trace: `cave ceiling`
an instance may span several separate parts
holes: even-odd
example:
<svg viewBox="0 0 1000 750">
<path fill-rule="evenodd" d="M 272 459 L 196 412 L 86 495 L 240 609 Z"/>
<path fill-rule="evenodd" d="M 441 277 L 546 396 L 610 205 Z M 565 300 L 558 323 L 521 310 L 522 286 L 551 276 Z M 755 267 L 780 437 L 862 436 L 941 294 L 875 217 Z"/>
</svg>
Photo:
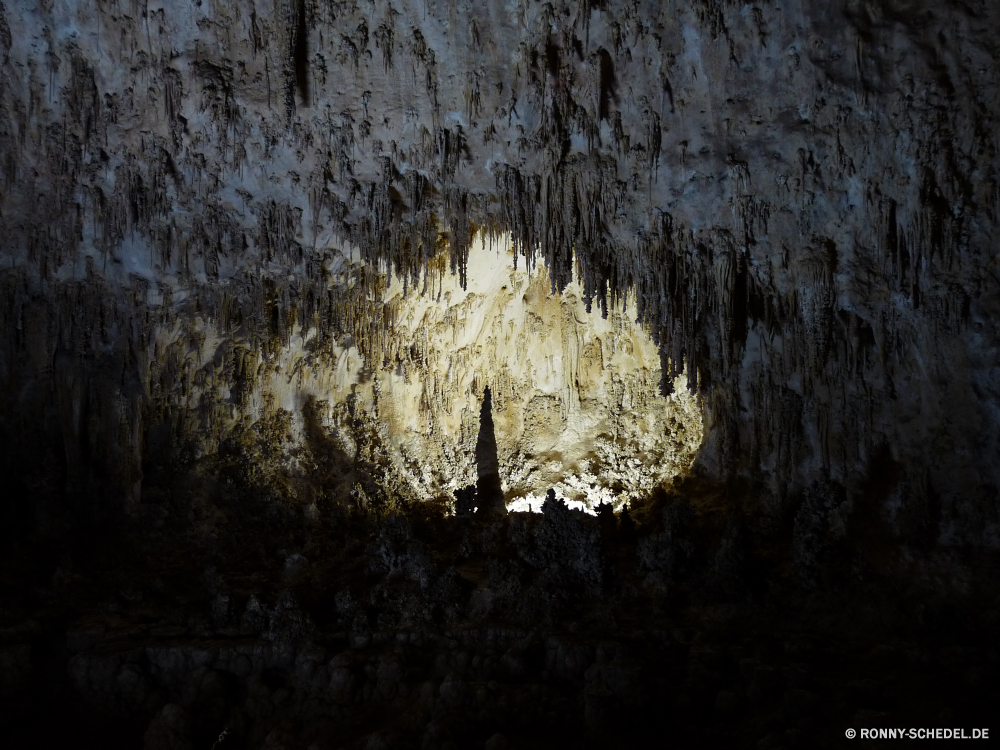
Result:
<svg viewBox="0 0 1000 750">
<path fill-rule="evenodd" d="M 439 748 L 662 747 L 830 747 L 869 727 L 988 727 L 1000 702 L 1000 596 L 1000 263 L 1000 4 L 989 0 L 489 0 L 0 0 L 0 735 L 10 747 Z"/>
<path fill-rule="evenodd" d="M 328 372 L 351 346 L 361 369 L 416 367 L 410 349 L 392 343 L 396 309 L 382 296 L 391 283 L 419 296 L 446 273 L 467 290 L 470 250 L 477 241 L 500 249 L 512 266 L 544 270 L 556 295 L 574 283 L 589 316 L 608 316 L 633 301 L 633 314 L 660 351 L 660 391 L 668 395 L 683 372 L 706 418 L 699 465 L 718 478 L 742 477 L 782 496 L 821 477 L 860 488 L 878 455 L 921 468 L 904 479 L 913 491 L 980 495 L 996 485 L 997 424 L 995 224 L 998 204 L 996 11 L 989 3 L 856 2 L 392 3 L 305 0 L 75 3 L 5 1 L 0 7 L 0 214 L 3 218 L 3 375 L 9 385 L 8 426 L 44 423 L 64 441 L 70 475 L 81 470 L 81 451 L 105 463 L 120 488 L 136 494 L 144 455 L 162 434 L 197 431 L 195 454 L 210 450 L 244 409 L 260 409 L 262 377 L 282 370 L 294 338 Z"/>
</svg>

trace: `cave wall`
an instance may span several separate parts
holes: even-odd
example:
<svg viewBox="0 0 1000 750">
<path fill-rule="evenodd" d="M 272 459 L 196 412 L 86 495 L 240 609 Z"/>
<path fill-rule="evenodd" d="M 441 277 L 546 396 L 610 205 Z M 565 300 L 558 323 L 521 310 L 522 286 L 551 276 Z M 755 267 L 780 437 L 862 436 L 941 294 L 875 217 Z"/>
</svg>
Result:
<svg viewBox="0 0 1000 750">
<path fill-rule="evenodd" d="M 632 2 L 385 3 L 308 0 L 68 2 L 0 2 L 0 316 L 5 470 L 28 488 L 72 495 L 97 486 L 137 503 L 151 452 L 167 462 L 247 409 L 246 393 L 298 327 L 317 330 L 316 356 L 330 358 L 347 335 L 372 362 L 385 359 L 390 312 L 378 301 L 377 269 L 418 285 L 443 251 L 463 283 L 473 233 L 509 238 L 529 265 L 543 259 L 556 290 L 570 282 L 575 265 L 593 315 L 622 304 L 629 289 L 663 354 L 665 386 L 684 368 L 703 399 L 708 434 L 698 462 L 709 477 L 741 480 L 778 507 L 820 480 L 844 486 L 850 498 L 873 498 L 898 537 L 994 549 L 1000 544 L 996 497 L 1000 370 L 997 364 L 995 227 L 999 203 L 997 6 L 988 2 Z M 190 364 L 205 345 L 206 325 L 219 332 L 211 375 L 230 387 L 224 400 L 186 401 L 206 371 Z M 372 271 L 347 284 L 332 271 L 334 247 L 355 247 Z M 172 354 L 156 346 L 171 331 Z"/>
</svg>

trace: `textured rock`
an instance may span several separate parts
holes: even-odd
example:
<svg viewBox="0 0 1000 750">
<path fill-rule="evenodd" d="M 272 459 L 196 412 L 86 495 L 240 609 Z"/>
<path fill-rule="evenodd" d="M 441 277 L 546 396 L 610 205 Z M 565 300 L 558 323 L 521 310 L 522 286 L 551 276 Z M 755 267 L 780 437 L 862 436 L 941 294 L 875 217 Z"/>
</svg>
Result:
<svg viewBox="0 0 1000 750">
<path fill-rule="evenodd" d="M 416 696 L 405 729 L 443 747 L 451 730 L 469 738 L 576 717 L 603 732 L 663 695 L 683 723 L 721 716 L 742 735 L 699 737 L 707 745 L 794 743 L 820 721 L 831 738 L 855 717 L 898 718 L 867 703 L 877 690 L 829 686 L 829 717 L 789 659 L 836 664 L 851 647 L 813 658 L 792 641 L 751 657 L 737 634 L 715 650 L 709 614 L 656 655 L 663 680 L 625 650 L 594 668 L 533 636 L 498 638 L 489 664 L 470 665 L 483 640 L 454 634 L 496 620 L 555 631 L 564 619 L 599 631 L 701 602 L 801 602 L 868 627 L 888 620 L 935 632 L 994 598 L 1000 540 L 1000 387 L 996 229 L 1000 199 L 999 5 L 982 0 L 907 0 L 475 3 L 284 0 L 92 3 L 0 1 L 0 479 L 14 490 L 0 526 L 30 560 L 8 577 L 26 608 L 64 597 L 28 589 L 54 579 L 44 539 L 147 548 L 162 539 L 197 552 L 198 604 L 178 616 L 185 641 L 154 635 L 139 595 L 106 581 L 90 588 L 132 614 L 69 632 L 71 687 L 106 714 L 140 717 L 152 743 L 184 746 L 182 705 L 208 737 L 224 719 L 193 708 L 200 701 L 247 723 L 245 746 L 292 744 L 278 717 L 290 707 L 335 721 L 357 706 Z M 549 486 L 577 507 L 634 502 L 615 527 L 551 499 L 544 514 L 451 528 L 427 519 L 476 473 L 476 412 L 487 385 L 492 395 L 498 472 L 514 509 L 538 509 Z M 940 672 L 926 671 L 920 659 L 880 675 L 883 695 L 924 674 L 981 681 L 990 649 L 933 652 Z M 448 643 L 408 686 L 380 633 L 435 628 Z M 36 650 L 14 635 L 4 643 L 8 693 L 37 678 Z M 249 582 L 207 590 L 200 571 L 212 560 L 239 561 Z M 318 628 L 343 651 L 333 661 L 303 656 Z M 930 700 L 898 709 L 914 722 L 944 709 Z M 822 606 L 823 595 L 853 592 L 855 608 Z M 229 674 L 239 682 L 239 697 L 217 700 Z M 747 686 L 736 687 L 735 664 L 749 659 Z M 655 492 L 694 464 L 695 479 Z M 317 586 L 307 606 L 286 588 Z M 226 639 L 226 664 L 204 640 Z M 396 736 L 359 726 L 375 744 Z M 996 700 L 971 687 L 963 700 Z M 320 684 L 332 698 L 315 709 Z"/>
<path fill-rule="evenodd" d="M 316 352 L 351 335 L 369 368 L 381 360 L 392 316 L 372 298 L 330 286 L 338 242 L 349 242 L 372 268 L 390 269 L 412 288 L 434 271 L 443 238 L 450 268 L 465 284 L 472 225 L 510 234 L 528 265 L 543 257 L 555 289 L 565 288 L 577 263 L 585 302 L 610 311 L 634 289 L 639 315 L 663 348 L 665 385 L 683 366 L 704 395 L 709 430 L 701 464 L 718 476 L 746 475 L 785 496 L 822 475 L 861 492 L 880 457 L 922 470 L 902 473 L 885 502 L 902 506 L 933 493 L 947 510 L 938 532 L 945 543 L 996 546 L 996 433 L 996 339 L 988 322 L 998 307 L 991 251 L 998 203 L 995 8 L 990 4 L 901 2 L 626 4 L 405 5 L 337 3 L 206 2 L 182 13 L 158 4 L 77 6 L 8 1 L 3 4 L 1 162 L 4 184 L 4 364 L 8 438 L 30 422 L 61 436 L 69 487 L 78 489 L 100 464 L 100 481 L 133 500 L 140 498 L 143 462 L 156 430 L 184 429 L 178 411 L 188 379 L 221 377 L 239 409 L 276 343 L 317 326 Z M 204 347 L 215 347 L 216 367 L 191 371 Z M 229 407 L 207 403 L 202 419 L 216 426 Z M 170 340 L 176 354 L 164 357 L 156 343 Z"/>
<path fill-rule="evenodd" d="M 477 479 L 476 494 L 478 508 L 486 515 L 506 514 L 499 471 L 496 436 L 492 415 L 492 401 L 489 386 L 484 388 L 484 395 L 480 415 L 480 426 L 476 446 Z"/>
<path fill-rule="evenodd" d="M 192 746 L 190 739 L 190 720 L 183 706 L 169 703 L 163 707 L 152 721 L 145 734 L 143 746 L 145 750 L 189 750 Z"/>
</svg>

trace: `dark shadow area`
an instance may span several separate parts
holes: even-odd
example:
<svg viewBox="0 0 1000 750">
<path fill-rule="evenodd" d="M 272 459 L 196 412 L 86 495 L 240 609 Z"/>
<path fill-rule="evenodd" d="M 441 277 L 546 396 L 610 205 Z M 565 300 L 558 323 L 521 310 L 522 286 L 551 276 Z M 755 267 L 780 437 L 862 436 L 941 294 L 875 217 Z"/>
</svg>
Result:
<svg viewBox="0 0 1000 750">
<path fill-rule="evenodd" d="M 846 727 L 987 727 L 1000 703 L 996 553 L 942 542 L 937 532 L 954 511 L 946 498 L 904 492 L 908 472 L 886 445 L 872 453 L 859 491 L 822 479 L 779 501 L 761 484 L 716 482 L 696 473 L 616 514 L 606 505 L 594 516 L 572 510 L 551 491 L 540 514 L 505 513 L 491 392 L 485 391 L 474 452 L 478 482 L 430 503 L 409 500 L 376 421 L 351 398 L 339 406 L 308 399 L 296 416 L 267 400 L 238 414 L 212 442 L 195 440 L 214 425 L 211 412 L 145 411 L 139 452 L 127 455 L 118 446 L 128 399 L 103 402 L 122 369 L 103 361 L 87 367 L 103 376 L 75 395 L 72 373 L 59 382 L 79 410 L 43 410 L 35 428 L 4 425 L 4 544 L 0 557 L 0 734 L 5 748 L 359 748 L 586 748 L 683 747 L 818 748 L 843 746 Z M 243 349 L 232 350 L 232 407 L 247 408 L 255 365 Z M 954 580 L 940 581 L 934 571 L 956 571 Z"/>
<path fill-rule="evenodd" d="M 308 31 L 306 20 L 306 5 L 305 0 L 295 0 L 295 28 L 292 37 L 294 41 L 292 54 L 296 88 L 302 100 L 303 107 L 310 107 L 310 96 L 308 75 L 309 67 Z"/>
<path fill-rule="evenodd" d="M 836 531 L 843 490 L 819 484 L 786 516 L 764 520 L 735 489 L 691 477 L 616 515 L 603 505 L 595 517 L 573 510 L 551 491 L 540 514 L 475 513 L 476 487 L 457 492 L 454 516 L 446 503 L 407 504 L 385 495 L 377 464 L 359 462 L 324 432 L 318 403 L 305 405 L 307 475 L 287 471 L 279 449 L 288 437 L 288 414 L 278 410 L 229 434 L 220 451 L 180 471 L 152 473 L 143 496 L 156 498 L 157 510 L 58 539 L 20 538 L 4 548 L 0 653 L 4 661 L 2 727 L 5 747 L 202 748 L 607 748 L 678 747 L 841 747 L 846 727 L 990 726 L 997 700 L 996 592 L 959 597 L 902 596 L 874 531 L 843 537 Z M 886 491 L 887 475 L 871 483 L 873 498 Z M 870 523 L 862 504 L 851 523 Z"/>
</svg>

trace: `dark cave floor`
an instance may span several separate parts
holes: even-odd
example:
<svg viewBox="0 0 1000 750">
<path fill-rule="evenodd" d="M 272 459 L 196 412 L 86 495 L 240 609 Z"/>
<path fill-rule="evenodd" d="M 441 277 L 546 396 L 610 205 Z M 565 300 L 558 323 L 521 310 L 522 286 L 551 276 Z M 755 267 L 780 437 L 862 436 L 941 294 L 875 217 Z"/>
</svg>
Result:
<svg viewBox="0 0 1000 750">
<path fill-rule="evenodd" d="M 844 730 L 874 727 L 987 727 L 1000 713 L 1000 649 L 995 638 L 996 598 L 983 590 L 952 598 L 900 587 L 869 546 L 814 541 L 811 557 L 780 541 L 789 529 L 757 524 L 726 509 L 719 491 L 689 482 L 622 516 L 586 516 L 551 502 L 544 513 L 483 520 L 445 517 L 437 505 L 359 510 L 326 503 L 316 514 L 274 499 L 179 501 L 175 495 L 116 521 L 73 520 L 65 539 L 9 540 L 2 568 L 2 730 L 4 747 L 203 748 L 440 748 L 835 747 L 849 744 Z M 854 740 L 864 748 L 891 744 Z"/>
</svg>

